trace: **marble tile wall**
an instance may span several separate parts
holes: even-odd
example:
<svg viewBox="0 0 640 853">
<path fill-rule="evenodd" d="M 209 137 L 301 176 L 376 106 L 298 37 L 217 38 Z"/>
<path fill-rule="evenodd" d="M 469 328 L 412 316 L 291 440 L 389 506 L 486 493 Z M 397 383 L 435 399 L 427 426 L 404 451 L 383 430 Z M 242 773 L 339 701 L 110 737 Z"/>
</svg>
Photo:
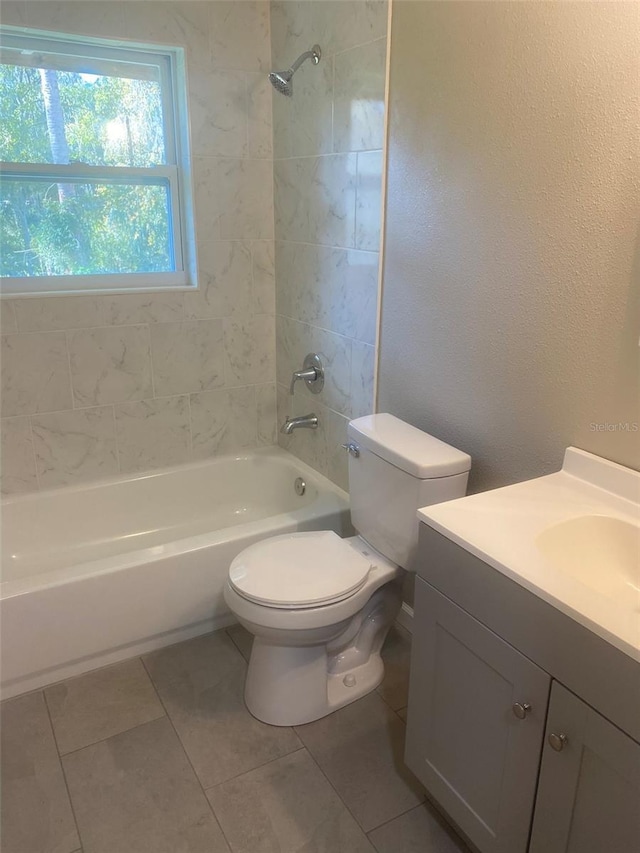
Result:
<svg viewBox="0 0 640 853">
<path fill-rule="evenodd" d="M 57 31 L 180 45 L 186 49 L 191 126 L 200 288 L 199 292 L 52 297 L 2 301 L 2 442 L 3 492 L 16 493 L 179 463 L 276 441 L 276 390 L 272 135 L 272 92 L 265 75 L 271 65 L 269 5 L 261 0 L 237 2 L 54 2 L 3 2 L 1 22 Z"/>
<path fill-rule="evenodd" d="M 348 419 L 373 412 L 374 364 L 377 311 L 386 53 L 387 3 L 376 0 L 275 0 L 271 4 L 271 41 L 273 68 L 286 69 L 300 53 L 318 42 L 323 52 L 318 67 L 305 62 L 293 79 L 293 98 L 273 94 L 274 211 L 275 218 L 276 342 L 278 424 L 288 416 L 316 412 L 321 423 L 318 431 L 300 430 L 279 438 L 281 444 L 341 486 L 347 488 L 347 459 L 340 445 L 345 441 Z M 313 396 L 301 382 L 292 398 L 287 390 L 292 371 L 300 368 L 306 352 L 318 351 L 326 364 L 326 383 L 321 395 Z"/>
</svg>

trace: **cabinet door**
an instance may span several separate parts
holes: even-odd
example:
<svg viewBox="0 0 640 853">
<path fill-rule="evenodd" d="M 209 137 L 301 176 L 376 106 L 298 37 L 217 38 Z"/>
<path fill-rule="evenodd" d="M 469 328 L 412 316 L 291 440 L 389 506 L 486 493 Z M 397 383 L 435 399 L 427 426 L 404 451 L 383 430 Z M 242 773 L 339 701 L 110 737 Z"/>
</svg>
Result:
<svg viewBox="0 0 640 853">
<path fill-rule="evenodd" d="M 483 853 L 525 853 L 529 837 L 551 677 L 524 656 L 421 579 L 417 577 L 405 762 L 450 816 Z"/>
<path fill-rule="evenodd" d="M 561 685 L 553 682 L 540 780 L 535 811 L 530 853 L 640 853 L 640 746 Z"/>
</svg>

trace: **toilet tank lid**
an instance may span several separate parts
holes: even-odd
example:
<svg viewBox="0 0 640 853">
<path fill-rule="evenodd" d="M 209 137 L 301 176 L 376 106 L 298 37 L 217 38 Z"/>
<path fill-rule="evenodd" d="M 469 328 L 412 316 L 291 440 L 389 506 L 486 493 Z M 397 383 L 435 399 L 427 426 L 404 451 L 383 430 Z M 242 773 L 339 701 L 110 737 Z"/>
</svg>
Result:
<svg viewBox="0 0 640 853">
<path fill-rule="evenodd" d="M 348 428 L 349 437 L 384 460 L 419 479 L 430 479 L 456 475 L 470 471 L 471 457 L 467 454 L 414 427 L 388 413 L 380 413 L 359 418 L 350 422 Z"/>
</svg>

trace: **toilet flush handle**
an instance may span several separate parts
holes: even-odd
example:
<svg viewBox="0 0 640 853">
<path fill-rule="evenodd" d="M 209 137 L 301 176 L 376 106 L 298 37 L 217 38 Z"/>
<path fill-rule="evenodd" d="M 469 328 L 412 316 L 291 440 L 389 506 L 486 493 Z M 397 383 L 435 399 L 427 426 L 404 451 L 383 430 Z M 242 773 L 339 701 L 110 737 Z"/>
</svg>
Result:
<svg viewBox="0 0 640 853">
<path fill-rule="evenodd" d="M 342 448 L 346 450 L 351 455 L 355 458 L 357 458 L 360 456 L 360 452 L 359 448 L 356 444 L 352 442 L 348 442 L 341 445 Z"/>
</svg>

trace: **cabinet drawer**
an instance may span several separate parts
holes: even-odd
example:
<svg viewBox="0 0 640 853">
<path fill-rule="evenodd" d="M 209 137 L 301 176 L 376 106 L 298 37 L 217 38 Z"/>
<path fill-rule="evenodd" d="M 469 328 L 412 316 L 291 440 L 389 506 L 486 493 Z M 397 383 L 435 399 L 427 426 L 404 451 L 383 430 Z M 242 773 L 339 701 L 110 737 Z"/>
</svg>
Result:
<svg viewBox="0 0 640 853">
<path fill-rule="evenodd" d="M 406 749 L 406 763 L 440 804 L 483 853 L 525 853 L 529 837 L 551 678 L 523 655 L 421 579 L 417 577 Z"/>
</svg>

